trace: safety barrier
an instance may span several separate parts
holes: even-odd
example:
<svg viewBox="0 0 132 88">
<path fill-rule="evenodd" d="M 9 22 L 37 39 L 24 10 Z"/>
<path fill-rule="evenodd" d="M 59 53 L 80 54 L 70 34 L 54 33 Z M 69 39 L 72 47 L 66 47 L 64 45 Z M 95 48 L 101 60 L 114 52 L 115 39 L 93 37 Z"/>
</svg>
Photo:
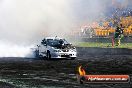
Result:
<svg viewBox="0 0 132 88">
<path fill-rule="evenodd" d="M 124 36 L 132 36 L 132 30 L 130 29 L 125 29 L 124 32 Z"/>
<path fill-rule="evenodd" d="M 94 55 L 92 56 L 99 55 L 131 55 L 132 57 L 132 49 L 120 48 L 101 48 L 87 47 L 77 47 L 78 57 L 85 57 L 86 58 L 90 55 Z"/>
<path fill-rule="evenodd" d="M 101 36 L 105 37 L 110 35 L 110 33 L 115 33 L 115 30 L 113 29 L 108 29 L 104 30 L 100 29 L 96 29 L 98 30 L 95 30 L 95 35 L 97 36 Z M 132 36 L 132 30 L 127 28 L 126 27 L 123 31 L 124 36 Z"/>
<path fill-rule="evenodd" d="M 95 30 L 96 37 L 97 36 L 109 36 L 109 31 L 107 30 Z"/>
</svg>

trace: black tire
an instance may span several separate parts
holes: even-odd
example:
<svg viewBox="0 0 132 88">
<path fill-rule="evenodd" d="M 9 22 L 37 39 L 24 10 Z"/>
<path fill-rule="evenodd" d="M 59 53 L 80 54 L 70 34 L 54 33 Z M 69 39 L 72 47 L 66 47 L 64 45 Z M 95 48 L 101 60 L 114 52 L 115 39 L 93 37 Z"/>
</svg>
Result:
<svg viewBox="0 0 132 88">
<path fill-rule="evenodd" d="M 46 58 L 41 55 L 39 55 L 39 59 L 42 60 L 43 60 L 45 59 Z"/>
<path fill-rule="evenodd" d="M 35 50 L 34 54 L 35 52 L 35 57 L 38 58 L 39 58 L 39 50 Z"/>
<path fill-rule="evenodd" d="M 75 60 L 75 57 L 72 57 L 71 60 Z"/>
<path fill-rule="evenodd" d="M 42 55 L 39 55 L 39 59 L 42 59 Z"/>
<path fill-rule="evenodd" d="M 46 57 L 49 61 L 51 58 L 51 56 L 50 51 L 47 51 Z"/>
</svg>

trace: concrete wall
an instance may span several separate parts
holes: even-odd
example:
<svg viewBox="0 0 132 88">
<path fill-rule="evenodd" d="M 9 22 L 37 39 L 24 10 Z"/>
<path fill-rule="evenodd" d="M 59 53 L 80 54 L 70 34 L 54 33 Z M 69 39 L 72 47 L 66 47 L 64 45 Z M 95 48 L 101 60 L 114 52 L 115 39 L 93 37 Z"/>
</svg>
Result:
<svg viewBox="0 0 132 88">
<path fill-rule="evenodd" d="M 90 55 L 132 55 L 132 49 L 120 48 L 98 48 L 84 47 L 77 47 L 78 57 L 86 57 Z"/>
</svg>

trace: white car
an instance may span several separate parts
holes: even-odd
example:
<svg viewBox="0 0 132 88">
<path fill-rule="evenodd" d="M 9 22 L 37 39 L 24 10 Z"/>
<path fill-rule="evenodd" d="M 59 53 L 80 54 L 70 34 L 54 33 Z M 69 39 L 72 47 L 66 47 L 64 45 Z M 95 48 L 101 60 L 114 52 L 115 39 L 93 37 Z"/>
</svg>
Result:
<svg viewBox="0 0 132 88">
<path fill-rule="evenodd" d="M 77 53 L 76 48 L 69 43 L 64 39 L 56 37 L 49 37 L 45 38 L 42 40 L 41 45 L 38 46 L 38 53 L 39 57 L 46 57 L 47 59 L 56 58 L 66 58 L 75 59 L 77 57 Z"/>
</svg>

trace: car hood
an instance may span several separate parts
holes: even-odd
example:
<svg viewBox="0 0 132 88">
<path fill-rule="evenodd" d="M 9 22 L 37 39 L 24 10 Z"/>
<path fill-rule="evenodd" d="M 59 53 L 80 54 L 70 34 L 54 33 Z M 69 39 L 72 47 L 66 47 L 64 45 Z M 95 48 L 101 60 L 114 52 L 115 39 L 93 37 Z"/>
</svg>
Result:
<svg viewBox="0 0 132 88">
<path fill-rule="evenodd" d="M 75 47 L 70 44 L 63 44 L 65 45 L 60 45 L 53 47 L 56 49 L 75 49 Z"/>
</svg>

